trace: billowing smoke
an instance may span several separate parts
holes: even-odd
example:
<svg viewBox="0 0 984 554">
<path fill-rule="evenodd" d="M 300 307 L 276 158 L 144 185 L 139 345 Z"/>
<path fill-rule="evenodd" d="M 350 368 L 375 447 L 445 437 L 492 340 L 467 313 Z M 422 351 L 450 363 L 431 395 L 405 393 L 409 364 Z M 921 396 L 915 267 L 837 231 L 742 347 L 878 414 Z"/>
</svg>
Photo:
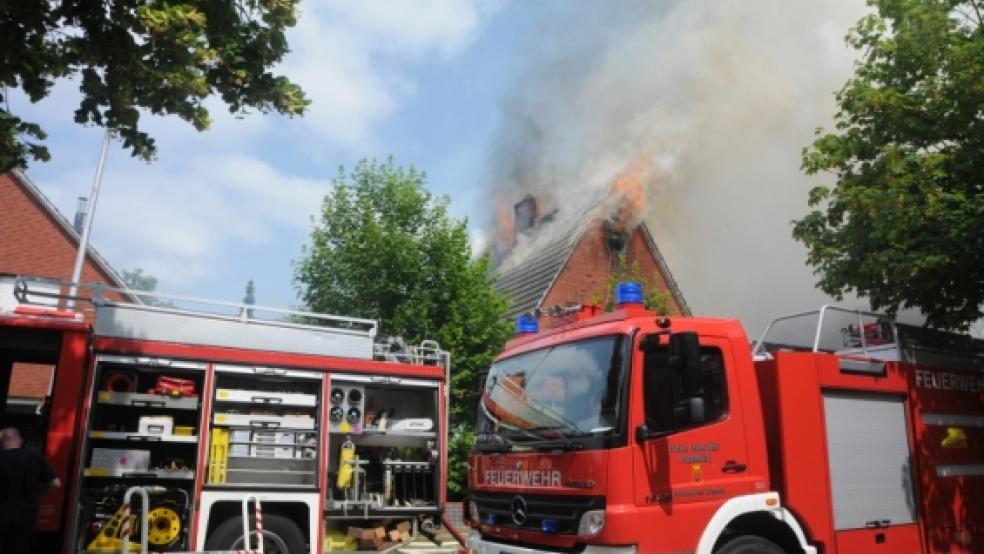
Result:
<svg viewBox="0 0 984 554">
<path fill-rule="evenodd" d="M 791 238 L 791 221 L 807 212 L 807 191 L 831 177 L 806 178 L 799 169 L 801 149 L 811 142 L 816 126 L 830 127 L 835 107 L 834 94 L 851 74 L 854 55 L 842 39 L 867 8 L 863 0 L 806 1 L 748 0 L 740 2 L 628 2 L 560 3 L 555 21 L 538 30 L 526 49 L 527 59 L 503 105 L 502 122 L 489 161 L 489 198 L 495 199 L 497 212 L 490 215 L 488 236 L 502 254 L 536 255 L 514 245 L 510 220 L 514 203 L 531 193 L 540 201 L 542 213 L 558 209 L 556 219 L 581 212 L 601 198 L 617 198 L 615 211 L 627 226 L 645 220 L 695 314 L 740 317 L 755 335 L 772 315 L 817 307 L 828 299 L 813 287 L 817 279 L 805 262 L 805 248 Z M 638 182 L 626 189 L 625 180 Z"/>
</svg>

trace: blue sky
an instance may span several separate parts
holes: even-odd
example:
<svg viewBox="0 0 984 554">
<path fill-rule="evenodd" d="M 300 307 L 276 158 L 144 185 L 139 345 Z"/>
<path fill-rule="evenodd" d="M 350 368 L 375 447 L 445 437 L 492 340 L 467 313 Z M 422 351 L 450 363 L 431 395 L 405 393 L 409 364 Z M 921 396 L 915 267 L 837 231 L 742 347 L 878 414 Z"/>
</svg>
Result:
<svg viewBox="0 0 984 554">
<path fill-rule="evenodd" d="M 159 279 L 158 291 L 240 301 L 247 279 L 255 279 L 257 304 L 285 307 L 296 303 L 290 263 L 299 257 L 311 222 L 340 165 L 351 167 L 359 158 L 393 156 L 399 164 L 414 164 L 428 173 L 431 191 L 449 196 L 454 217 L 481 218 L 478 186 L 488 141 L 500 117 L 497 105 L 528 29 L 555 5 L 477 0 L 446 2 L 329 2 L 311 0 L 302 3 L 299 24 L 288 36 L 293 51 L 279 69 L 304 87 L 313 102 L 308 116 L 299 120 L 255 113 L 242 120 L 230 117 L 218 102 L 210 103 L 214 124 L 203 134 L 178 119 L 144 117 L 140 123 L 158 140 L 158 159 L 149 164 L 133 159 L 115 142 L 110 152 L 93 228 L 93 245 L 119 270 L 139 267 Z M 49 134 L 52 162 L 31 164 L 27 173 L 70 219 L 78 196 L 89 195 L 102 131 L 72 124 L 71 112 L 78 100 L 74 82 L 59 82 L 50 97 L 35 106 L 15 96 L 11 108 L 42 124 Z"/>
<path fill-rule="evenodd" d="M 774 315 L 816 308 L 830 299 L 816 290 L 804 247 L 791 238 L 791 221 L 805 214 L 808 190 L 831 181 L 828 176 L 805 177 L 800 169 L 802 148 L 812 142 L 817 126 L 831 127 L 835 93 L 851 74 L 855 54 L 843 43 L 847 30 L 867 10 L 864 0 L 745 0 L 737 2 L 546 0 L 303 0 L 298 25 L 287 35 L 293 51 L 277 69 L 304 87 L 313 104 L 304 119 L 255 114 L 237 120 L 212 100 L 213 128 L 202 134 L 176 118 L 144 118 L 141 125 L 158 140 L 158 159 L 150 164 L 133 159 L 117 145 L 111 150 L 94 226 L 93 243 L 118 270 L 140 268 L 159 279 L 159 291 L 231 301 L 242 300 L 247 280 L 255 279 L 257 304 L 278 307 L 296 306 L 292 266 L 308 239 L 311 221 L 341 164 L 350 167 L 360 159 L 390 157 L 428 172 L 431 191 L 449 196 L 452 216 L 469 218 L 474 247 L 481 248 L 496 236 L 481 229 L 494 218 L 496 200 L 508 207 L 530 191 L 559 213 L 575 213 L 577 200 L 610 196 L 613 181 L 642 159 L 649 166 L 642 214 L 694 313 L 738 318 L 756 335 Z M 77 126 L 70 119 L 78 102 L 77 83 L 63 81 L 37 106 L 13 94 L 10 110 L 45 127 L 54 160 L 30 165 L 29 175 L 69 218 L 92 182 L 102 130 Z M 865 307 L 850 296 L 844 304 Z"/>
</svg>

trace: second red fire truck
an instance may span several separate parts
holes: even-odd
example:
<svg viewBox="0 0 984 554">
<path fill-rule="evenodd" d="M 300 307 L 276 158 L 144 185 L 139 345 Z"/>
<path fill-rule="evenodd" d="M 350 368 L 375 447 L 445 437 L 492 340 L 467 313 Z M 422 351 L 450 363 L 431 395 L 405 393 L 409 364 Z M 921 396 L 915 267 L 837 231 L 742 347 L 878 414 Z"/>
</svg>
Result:
<svg viewBox="0 0 984 554">
<path fill-rule="evenodd" d="M 520 318 L 519 335 L 492 364 L 481 396 L 476 446 L 471 459 L 468 551 L 479 554 L 522 554 L 576 552 L 584 554 L 763 554 L 982 553 L 984 543 L 984 344 L 972 338 L 891 323 L 875 316 L 830 308 L 778 320 L 753 348 L 739 322 L 732 320 L 658 316 L 643 309 L 640 286 L 630 283 L 618 287 L 619 310 L 540 332 L 533 317 Z M 805 343 L 790 340 L 798 332 L 810 336 Z"/>
<path fill-rule="evenodd" d="M 35 288 L 21 281 L 17 295 L 27 304 L 0 316 L 0 374 L 4 403 L 3 425 L 17 425 L 41 449 L 66 487 L 42 498 L 34 551 L 76 553 L 139 551 L 143 541 L 151 551 L 222 551 L 257 548 L 259 532 L 251 514 L 244 537 L 242 503 L 247 496 L 262 501 L 264 552 L 294 554 L 307 552 L 399 549 L 428 534 L 439 525 L 445 505 L 448 357 L 434 342 L 410 348 L 397 341 L 380 342 L 375 321 L 179 299 L 153 305 L 136 301 L 135 292 L 92 287 L 86 301 L 96 316 L 90 325 L 79 314 L 57 309 L 64 300 L 58 286 Z M 25 371 L 52 370 L 50 395 L 36 409 L 13 415 L 14 399 L 6 398 L 10 375 L 21 363 Z M 123 495 L 135 485 L 149 493 L 146 511 L 135 504 L 130 519 L 124 514 Z M 454 551 L 452 544 L 428 544 L 439 551 Z M 142 522 L 149 523 L 146 537 L 138 531 Z M 127 544 L 123 527 L 133 530 Z M 194 309 L 174 306 L 194 302 Z"/>
</svg>

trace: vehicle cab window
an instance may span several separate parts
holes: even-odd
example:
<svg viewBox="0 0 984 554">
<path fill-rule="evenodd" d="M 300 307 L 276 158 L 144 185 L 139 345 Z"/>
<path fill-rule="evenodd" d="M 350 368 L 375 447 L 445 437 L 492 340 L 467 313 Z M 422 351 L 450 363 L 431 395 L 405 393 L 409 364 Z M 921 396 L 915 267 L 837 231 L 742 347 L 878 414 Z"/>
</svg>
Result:
<svg viewBox="0 0 984 554">
<path fill-rule="evenodd" d="M 669 345 L 663 345 L 647 348 L 644 354 L 643 379 L 643 388 L 646 426 L 649 433 L 662 435 L 719 421 L 727 415 L 728 401 L 725 379 L 723 356 L 719 348 L 708 346 L 700 346 L 694 383 L 688 387 L 685 382 L 687 377 L 676 356 L 672 354 Z"/>
</svg>

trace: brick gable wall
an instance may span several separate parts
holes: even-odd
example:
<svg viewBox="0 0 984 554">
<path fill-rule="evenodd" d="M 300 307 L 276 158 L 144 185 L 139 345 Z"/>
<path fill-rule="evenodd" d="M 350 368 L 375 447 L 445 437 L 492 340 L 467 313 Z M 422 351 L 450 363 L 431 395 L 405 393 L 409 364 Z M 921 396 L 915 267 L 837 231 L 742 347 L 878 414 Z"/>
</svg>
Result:
<svg viewBox="0 0 984 554">
<path fill-rule="evenodd" d="M 585 304 L 595 300 L 604 305 L 608 277 L 612 262 L 605 238 L 602 224 L 600 221 L 585 232 L 540 305 L 544 308 L 571 302 Z M 625 249 L 626 263 L 631 267 L 632 263 L 637 263 L 641 273 L 662 290 L 670 291 L 666 278 L 661 271 L 640 229 L 636 229 L 630 236 Z M 681 308 L 670 294 L 669 304 L 672 314 L 681 314 Z"/>
<path fill-rule="evenodd" d="M 74 237 L 68 234 L 40 202 L 20 184 L 16 177 L 9 173 L 0 174 L 0 274 L 36 276 L 66 281 L 70 279 L 78 246 Z M 47 394 L 51 376 L 51 367 L 22 364 L 17 364 L 12 374 L 9 392 L 10 396 L 42 398 Z M 115 287 L 113 278 L 87 257 L 81 276 L 81 282 L 100 282 Z M 83 312 L 86 320 L 92 324 L 93 314 L 91 310 Z"/>
</svg>

